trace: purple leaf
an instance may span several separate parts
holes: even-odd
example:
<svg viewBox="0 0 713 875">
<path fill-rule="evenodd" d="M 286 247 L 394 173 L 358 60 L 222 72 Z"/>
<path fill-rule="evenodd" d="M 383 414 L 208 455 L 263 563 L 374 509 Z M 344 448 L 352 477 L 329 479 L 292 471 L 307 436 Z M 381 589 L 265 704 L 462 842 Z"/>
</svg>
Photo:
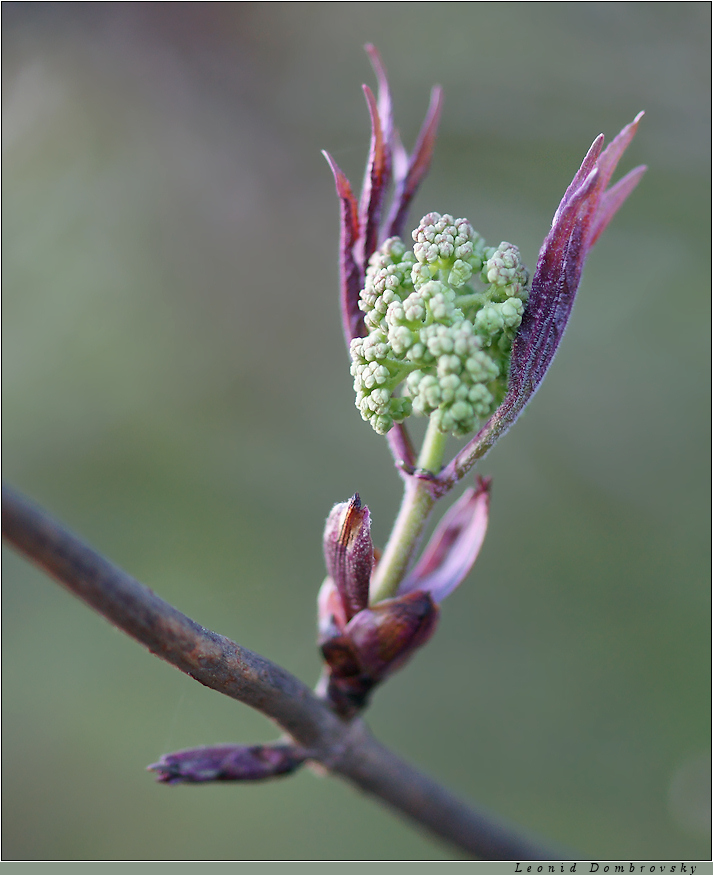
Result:
<svg viewBox="0 0 713 875">
<path fill-rule="evenodd" d="M 359 294 L 363 285 L 362 272 L 355 259 L 354 250 L 359 237 L 359 224 L 357 203 L 348 180 L 329 153 L 322 151 L 329 164 L 334 176 L 337 193 L 340 200 L 340 300 L 343 330 L 348 345 L 353 337 L 363 336 L 364 330 L 363 314 L 358 308 Z"/>
<path fill-rule="evenodd" d="M 376 99 L 368 86 L 364 85 L 363 89 L 369 110 L 372 130 L 369 157 L 359 205 L 359 224 L 360 228 L 359 247 L 359 260 L 363 277 L 365 277 L 369 259 L 377 247 L 383 205 L 387 189 L 391 181 L 391 144 L 385 139 Z"/>
<path fill-rule="evenodd" d="M 387 220 L 385 237 L 402 236 L 407 215 L 411 202 L 430 167 L 443 103 L 443 93 L 440 85 L 432 89 L 429 107 L 412 155 L 408 158 L 396 131 L 393 144 L 395 176 L 395 190 L 389 216 Z"/>
<path fill-rule="evenodd" d="M 485 537 L 488 521 L 491 478 L 478 478 L 477 487 L 468 489 L 443 517 L 416 566 L 400 585 L 398 593 L 402 594 L 417 590 L 428 592 L 437 604 L 449 595 L 465 578 L 471 569 L 478 555 Z"/>
<path fill-rule="evenodd" d="M 366 44 L 364 48 L 368 55 L 378 82 L 378 111 L 385 141 L 391 144 L 394 131 L 391 94 L 386 71 L 379 53 L 374 44 Z"/>
<path fill-rule="evenodd" d="M 385 69 L 378 52 L 373 45 L 367 44 L 366 49 L 378 81 L 378 101 L 367 86 L 363 86 L 371 119 L 372 134 L 365 176 L 358 203 L 346 177 L 329 154 L 323 152 L 332 170 L 340 203 L 340 292 L 343 327 L 347 344 L 355 337 L 363 335 L 363 315 L 358 307 L 359 293 L 364 285 L 368 261 L 378 245 L 388 236 L 402 233 L 409 205 L 430 165 L 440 114 L 442 95 L 441 88 L 433 88 L 429 109 L 414 150 L 410 158 L 405 151 L 393 123 L 391 96 Z M 390 185 L 394 166 L 397 172 L 389 219 L 382 223 L 385 198 Z M 413 464 L 407 455 L 400 454 L 397 459 L 407 465 Z"/>
<path fill-rule="evenodd" d="M 639 166 L 630 172 L 607 191 L 603 195 L 590 230 L 589 244 L 590 248 L 595 244 L 600 235 L 629 195 L 634 189 L 647 169 L 645 166 Z"/>
<path fill-rule="evenodd" d="M 641 117 L 641 112 L 602 153 L 603 135 L 597 136 L 556 211 L 551 228 L 541 248 L 524 317 L 513 344 L 507 393 L 501 405 L 471 441 L 441 473 L 433 484 L 434 493 L 444 493 L 471 468 L 514 423 L 541 383 L 560 343 L 570 315 L 585 262 L 590 250 L 610 220 L 641 178 L 646 168 L 639 166 L 607 191 L 607 186 L 620 158 L 634 136 Z"/>
</svg>

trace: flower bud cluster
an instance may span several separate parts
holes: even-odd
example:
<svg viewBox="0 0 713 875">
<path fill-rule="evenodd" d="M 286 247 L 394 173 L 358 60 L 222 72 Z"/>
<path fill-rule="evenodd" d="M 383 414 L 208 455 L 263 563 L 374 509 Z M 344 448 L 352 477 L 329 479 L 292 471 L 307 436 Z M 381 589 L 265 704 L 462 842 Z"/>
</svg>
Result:
<svg viewBox="0 0 713 875">
<path fill-rule="evenodd" d="M 358 307 L 364 312 L 367 336 L 353 339 L 350 348 L 357 408 L 377 432 L 383 435 L 413 412 L 433 417 L 440 431 L 465 436 L 494 411 L 505 393 L 511 343 L 520 325 L 527 296 L 528 275 L 516 246 L 505 242 L 490 249 L 468 221 L 434 213 L 427 214 L 413 232 L 414 248 L 410 252 L 399 237 L 388 238 L 371 258 Z M 394 394 L 400 385 L 402 394 Z"/>
</svg>

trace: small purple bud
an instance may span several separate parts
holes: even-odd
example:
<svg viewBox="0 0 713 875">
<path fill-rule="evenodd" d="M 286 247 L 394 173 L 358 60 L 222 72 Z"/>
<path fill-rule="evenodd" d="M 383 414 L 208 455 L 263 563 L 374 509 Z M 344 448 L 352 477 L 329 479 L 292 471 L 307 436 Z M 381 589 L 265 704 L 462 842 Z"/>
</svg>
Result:
<svg viewBox="0 0 713 875">
<path fill-rule="evenodd" d="M 319 644 L 328 672 L 325 682 L 326 696 L 336 711 L 343 717 L 350 719 L 364 707 L 373 688 L 389 674 L 404 664 L 414 651 L 428 640 L 435 629 L 439 611 L 430 594 L 417 591 L 380 602 L 372 607 L 361 610 L 344 626 L 340 620 L 341 600 L 331 579 L 327 578 L 319 593 Z"/>
<path fill-rule="evenodd" d="M 304 761 L 305 757 L 293 745 L 275 744 L 246 746 L 224 745 L 183 750 L 162 756 L 159 762 L 148 766 L 147 770 L 157 772 L 157 782 L 170 784 L 185 783 L 202 783 L 214 781 L 254 781 L 263 780 L 294 772 Z"/>
<path fill-rule="evenodd" d="M 343 605 L 346 622 L 368 605 L 369 585 L 374 562 L 374 550 L 370 532 L 370 515 L 367 507 L 362 505 L 357 492 L 350 501 L 335 505 L 327 520 L 324 536 L 324 550 L 326 566 L 329 576 L 335 584 Z"/>
<path fill-rule="evenodd" d="M 371 690 L 390 674 L 404 664 L 417 648 L 426 643 L 435 629 L 440 610 L 427 592 L 413 592 L 406 595 L 383 601 L 358 613 L 349 623 L 343 632 L 321 642 L 321 650 L 329 671 L 325 694 L 334 708 L 342 717 L 350 719 L 366 706 Z"/>
<path fill-rule="evenodd" d="M 443 517 L 418 563 L 400 585 L 398 593 L 403 594 L 418 590 L 429 593 L 437 604 L 449 595 L 465 578 L 471 569 L 479 553 L 485 537 L 488 521 L 491 478 L 477 477 L 477 487 L 468 489 Z"/>
<path fill-rule="evenodd" d="M 428 593 L 418 591 L 382 601 L 356 615 L 346 627 L 345 636 L 351 642 L 363 672 L 375 682 L 379 682 L 406 662 L 416 649 L 426 643 L 435 629 L 439 612 L 438 607 Z"/>
</svg>

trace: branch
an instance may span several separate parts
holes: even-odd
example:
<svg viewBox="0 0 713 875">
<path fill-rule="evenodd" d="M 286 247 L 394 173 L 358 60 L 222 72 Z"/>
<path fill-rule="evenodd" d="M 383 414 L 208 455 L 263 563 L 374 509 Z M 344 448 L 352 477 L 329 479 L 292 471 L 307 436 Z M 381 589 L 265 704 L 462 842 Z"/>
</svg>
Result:
<svg viewBox="0 0 713 875">
<path fill-rule="evenodd" d="M 486 812 L 470 808 L 444 788 L 403 761 L 375 740 L 361 721 L 344 722 L 304 684 L 281 667 L 193 621 L 89 547 L 57 521 L 10 488 L 2 486 L 2 534 L 9 543 L 100 614 L 157 655 L 206 686 L 246 704 L 271 718 L 301 746 L 310 760 L 343 777 L 468 854 L 487 860 L 543 860 L 568 859 L 522 836 Z"/>
</svg>

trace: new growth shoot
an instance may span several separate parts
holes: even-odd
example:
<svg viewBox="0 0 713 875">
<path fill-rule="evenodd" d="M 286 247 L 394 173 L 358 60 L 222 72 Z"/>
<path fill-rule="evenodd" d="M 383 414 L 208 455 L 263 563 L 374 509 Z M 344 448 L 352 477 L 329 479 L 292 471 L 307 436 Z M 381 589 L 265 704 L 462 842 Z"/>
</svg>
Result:
<svg viewBox="0 0 713 875">
<path fill-rule="evenodd" d="M 368 514 L 357 497 L 334 508 L 325 532 L 325 554 L 330 572 L 319 597 L 320 641 L 329 676 L 322 691 L 345 716 L 364 706 L 370 690 L 432 634 L 440 601 L 464 579 L 476 558 L 487 528 L 490 481 L 479 477 L 445 515 L 418 563 L 409 572 L 431 509 L 510 428 L 534 394 L 551 363 L 569 318 L 586 257 L 601 233 L 639 181 L 645 169 L 640 166 L 608 188 L 617 163 L 634 136 L 641 114 L 604 149 L 604 137 L 597 137 L 561 201 L 541 249 L 531 285 L 518 248 L 507 241 L 490 247 L 465 219 L 431 211 L 412 233 L 413 247 L 405 245 L 403 233 L 408 207 L 430 164 L 441 107 L 441 90 L 436 88 L 413 154 L 406 153 L 393 122 L 391 98 L 383 63 L 373 46 L 366 46 L 379 83 L 378 99 L 364 86 L 373 129 L 364 185 L 357 201 L 345 176 L 328 154 L 341 205 L 340 274 L 342 320 L 350 354 L 357 408 L 378 434 L 386 435 L 405 486 L 401 508 L 381 557 L 365 571 L 347 551 L 335 552 L 342 533 L 359 522 L 357 544 L 369 538 Z M 423 445 L 416 457 L 404 423 L 412 413 L 430 417 Z M 476 432 L 450 463 L 443 465 L 447 436 L 464 437 Z M 390 209 L 383 210 L 390 185 L 393 189 Z M 353 613 L 357 578 L 360 609 Z"/>
</svg>

